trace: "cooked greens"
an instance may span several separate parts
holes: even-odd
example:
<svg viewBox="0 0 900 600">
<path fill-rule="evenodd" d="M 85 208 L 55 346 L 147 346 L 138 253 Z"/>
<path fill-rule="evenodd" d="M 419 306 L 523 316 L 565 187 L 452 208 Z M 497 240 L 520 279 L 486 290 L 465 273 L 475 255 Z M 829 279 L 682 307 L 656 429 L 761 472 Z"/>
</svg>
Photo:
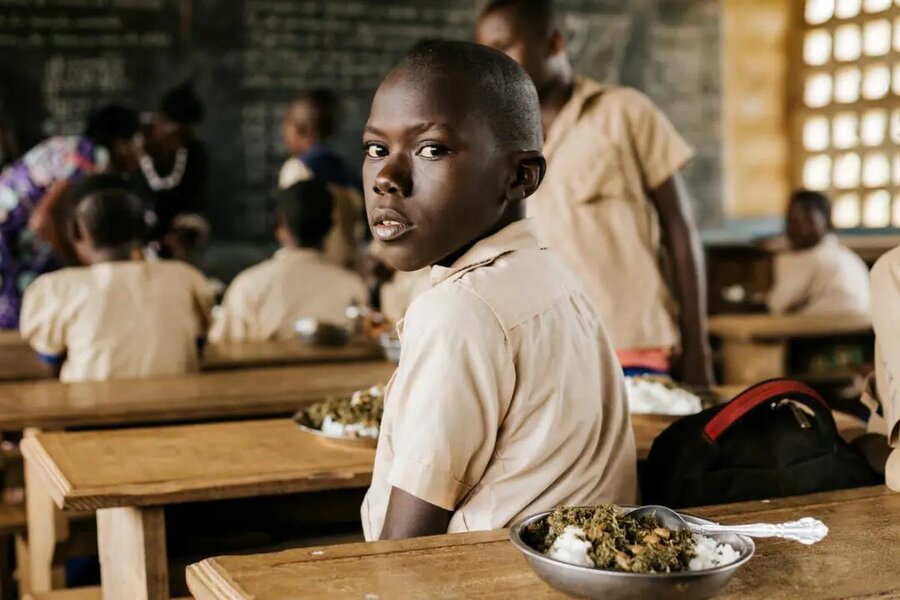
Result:
<svg viewBox="0 0 900 600">
<path fill-rule="evenodd" d="M 374 386 L 370 389 L 355 392 L 350 398 L 334 398 L 314 403 L 309 406 L 296 417 L 297 421 L 303 425 L 316 429 L 322 429 L 322 425 L 328 417 L 335 422 L 349 425 L 361 424 L 367 427 L 379 427 L 383 415 L 384 403 L 384 391 L 383 386 Z"/>
</svg>

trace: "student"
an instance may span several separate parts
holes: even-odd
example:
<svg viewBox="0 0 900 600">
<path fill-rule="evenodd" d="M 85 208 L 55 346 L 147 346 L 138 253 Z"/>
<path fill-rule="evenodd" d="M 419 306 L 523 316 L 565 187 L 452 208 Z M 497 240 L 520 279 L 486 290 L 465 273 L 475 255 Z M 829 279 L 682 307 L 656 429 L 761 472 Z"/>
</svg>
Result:
<svg viewBox="0 0 900 600">
<path fill-rule="evenodd" d="M 288 339 L 294 336 L 294 324 L 299 319 L 309 317 L 332 323 L 345 321 L 345 310 L 352 303 L 362 304 L 366 298 L 366 288 L 359 275 L 325 261 L 322 251 L 324 241 L 332 225 L 332 199 L 324 183 L 316 180 L 300 181 L 280 192 L 275 235 L 282 247 L 273 258 L 240 274 L 227 290 L 210 335 L 211 341 Z"/>
<path fill-rule="evenodd" d="M 39 277 L 25 293 L 21 318 L 21 334 L 49 365 L 60 370 L 60 379 L 65 382 L 117 379 L 181 374 L 196 370 L 198 363 L 198 342 L 205 335 L 212 298 L 201 273 L 181 262 L 145 262 L 132 259 L 143 235 L 143 212 L 139 198 L 124 189 L 106 188 L 76 198 L 71 234 L 76 252 L 84 266 L 67 268 Z"/>
<path fill-rule="evenodd" d="M 389 74 L 376 92 L 364 134 L 365 158 L 363 170 L 370 227 L 390 263 L 408 273 L 430 265 L 433 287 L 413 301 L 400 328 L 403 354 L 389 386 L 371 486 L 361 511 L 366 540 L 385 539 L 504 527 L 519 516 L 565 504 L 635 501 L 636 458 L 621 372 L 601 324 L 575 277 L 548 251 L 541 248 L 524 216 L 523 201 L 537 189 L 545 170 L 537 94 L 525 72 L 503 54 L 468 42 L 440 42 L 415 50 Z"/>
<path fill-rule="evenodd" d="M 822 193 L 801 190 L 792 195 L 788 208 L 786 222 L 786 234 L 792 250 L 776 255 L 774 262 L 774 283 L 767 299 L 769 310 L 776 314 L 788 313 L 814 315 L 841 314 L 868 314 L 870 305 L 869 274 L 867 266 L 859 256 L 842 245 L 832 231 L 830 202 Z"/>
<path fill-rule="evenodd" d="M 22 292 L 40 274 L 54 270 L 63 264 L 61 241 L 63 237 L 56 212 L 58 202 L 70 187 L 90 175 L 105 172 L 129 172 L 136 168 L 141 145 L 137 112 L 123 106 L 107 105 L 92 111 L 87 119 L 84 135 L 51 137 L 31 149 L 21 158 L 0 173 L 0 329 L 18 329 Z"/>
<path fill-rule="evenodd" d="M 328 259 L 339 265 L 349 267 L 355 265 L 357 248 L 362 232 L 362 200 L 359 183 L 347 161 L 328 147 L 327 143 L 337 130 L 339 121 L 338 98 L 331 90 L 318 89 L 301 94 L 289 104 L 285 113 L 282 132 L 285 144 L 292 155 L 283 165 L 279 178 L 279 188 L 285 189 L 297 182 L 314 178 L 327 184 L 333 196 L 334 228 L 326 241 L 325 252 Z"/>
<path fill-rule="evenodd" d="M 691 149 L 649 99 L 635 89 L 603 85 L 588 78 L 575 76 L 566 51 L 566 39 L 551 0 L 494 0 L 488 3 L 477 22 L 476 41 L 507 53 L 530 74 L 538 90 L 546 139 L 544 150 L 549 165 L 546 180 L 528 204 L 529 216 L 533 216 L 540 241 L 556 252 L 582 281 L 626 367 L 673 369 L 677 378 L 692 385 L 708 385 L 712 382 L 711 357 L 706 329 L 705 266 L 687 192 L 678 171 L 694 156 Z M 671 264 L 673 288 L 669 289 L 659 258 L 663 249 Z"/>
</svg>

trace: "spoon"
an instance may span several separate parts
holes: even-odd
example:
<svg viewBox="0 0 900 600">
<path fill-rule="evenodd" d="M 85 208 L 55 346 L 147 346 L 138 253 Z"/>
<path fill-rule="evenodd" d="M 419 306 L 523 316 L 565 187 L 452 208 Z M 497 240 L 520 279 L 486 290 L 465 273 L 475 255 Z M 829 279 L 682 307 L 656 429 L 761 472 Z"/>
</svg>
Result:
<svg viewBox="0 0 900 600">
<path fill-rule="evenodd" d="M 696 533 L 705 535 L 724 534 L 734 534 L 755 537 L 776 537 L 792 540 L 808 545 L 815 544 L 827 536 L 828 528 L 822 521 L 809 517 L 805 517 L 798 520 L 776 524 L 769 524 L 765 523 L 741 525 L 699 524 L 689 523 L 681 515 L 669 508 L 653 505 L 648 505 L 631 510 L 627 514 L 632 517 L 656 516 L 659 523 L 664 527 L 674 530 L 679 530 L 687 528 Z"/>
</svg>

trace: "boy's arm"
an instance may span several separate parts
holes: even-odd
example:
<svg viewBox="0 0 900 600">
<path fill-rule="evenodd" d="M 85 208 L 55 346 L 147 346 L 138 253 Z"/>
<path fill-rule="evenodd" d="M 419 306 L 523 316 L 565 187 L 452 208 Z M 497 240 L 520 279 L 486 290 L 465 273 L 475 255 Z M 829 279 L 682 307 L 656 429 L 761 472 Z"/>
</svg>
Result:
<svg viewBox="0 0 900 600">
<path fill-rule="evenodd" d="M 396 487 L 392 487 L 386 514 L 380 538 L 383 540 L 412 538 L 446 533 L 451 518 L 452 512 L 418 498 Z"/>
<path fill-rule="evenodd" d="M 797 311 L 809 301 L 809 287 L 812 270 L 808 268 L 802 268 L 789 255 L 782 253 L 774 257 L 773 280 L 773 286 L 767 297 L 767 306 L 772 314 L 784 314 Z"/>
<path fill-rule="evenodd" d="M 690 199 L 680 174 L 676 173 L 648 194 L 659 215 L 665 248 L 673 263 L 675 283 L 674 292 L 680 308 L 679 315 L 682 349 L 678 379 L 692 385 L 708 386 L 713 384 L 712 364 L 707 332 L 707 304 L 705 263 L 702 249 L 690 206 Z"/>
</svg>

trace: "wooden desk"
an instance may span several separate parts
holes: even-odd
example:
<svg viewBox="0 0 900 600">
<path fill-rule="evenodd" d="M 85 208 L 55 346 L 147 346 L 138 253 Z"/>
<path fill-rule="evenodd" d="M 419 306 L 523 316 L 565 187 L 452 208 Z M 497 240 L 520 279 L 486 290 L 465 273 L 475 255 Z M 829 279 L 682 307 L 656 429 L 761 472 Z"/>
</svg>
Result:
<svg viewBox="0 0 900 600">
<path fill-rule="evenodd" d="M 19 431 L 27 427 L 48 428 L 70 428 L 149 423 L 288 415 L 306 401 L 347 393 L 379 383 L 387 383 L 396 365 L 380 361 L 343 364 L 331 364 L 204 373 L 180 377 L 67 384 L 51 381 L 9 383 L 0 386 L 0 431 Z"/>
<path fill-rule="evenodd" d="M 301 590 L 304 598 L 391 598 L 398 597 L 565 598 L 540 581 L 510 542 L 506 530 L 394 541 L 289 550 L 277 553 L 213 558 L 187 567 L 187 582 L 196 600 L 270 600 L 293 597 Z M 782 600 L 798 598 L 895 597 L 900 594 L 900 543 L 900 496 L 880 487 L 773 500 L 769 503 L 753 502 L 702 508 L 690 512 L 730 523 L 790 520 L 806 515 L 821 518 L 830 528 L 830 534 L 822 543 L 809 547 L 783 540 L 758 540 L 755 557 L 737 573 L 720 598 Z"/>
<path fill-rule="evenodd" d="M 736 315 L 718 315 L 709 318 L 709 334 L 721 340 L 724 384 L 751 383 L 771 378 L 790 376 L 804 379 L 803 374 L 789 373 L 788 349 L 790 340 L 837 338 L 854 338 L 873 335 L 870 318 L 865 315 L 819 316 L 751 314 Z M 852 378 L 852 374 L 846 373 L 846 377 Z"/>
</svg>

